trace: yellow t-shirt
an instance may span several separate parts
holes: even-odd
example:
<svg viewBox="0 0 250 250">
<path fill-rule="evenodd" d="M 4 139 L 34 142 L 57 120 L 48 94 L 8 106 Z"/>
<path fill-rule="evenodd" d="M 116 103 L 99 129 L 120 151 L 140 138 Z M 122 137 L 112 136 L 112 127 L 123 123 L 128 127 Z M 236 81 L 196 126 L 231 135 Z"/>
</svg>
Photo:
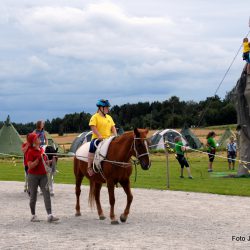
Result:
<svg viewBox="0 0 250 250">
<path fill-rule="evenodd" d="M 96 127 L 98 131 L 104 139 L 110 137 L 112 132 L 111 129 L 115 124 L 111 116 L 107 115 L 106 116 L 106 117 L 101 116 L 98 112 L 91 117 L 89 124 L 89 126 L 94 126 Z M 93 139 L 98 138 L 98 136 L 97 135 L 93 133 L 92 138 Z"/>
<path fill-rule="evenodd" d="M 249 52 L 250 51 L 249 42 L 243 42 L 243 53 Z"/>
</svg>

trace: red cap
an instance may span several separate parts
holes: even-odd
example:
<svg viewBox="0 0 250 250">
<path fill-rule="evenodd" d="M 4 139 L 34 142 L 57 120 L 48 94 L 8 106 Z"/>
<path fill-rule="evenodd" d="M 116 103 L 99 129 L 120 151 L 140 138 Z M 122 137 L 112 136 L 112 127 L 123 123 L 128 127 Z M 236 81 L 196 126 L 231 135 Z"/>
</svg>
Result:
<svg viewBox="0 0 250 250">
<path fill-rule="evenodd" d="M 38 135 L 35 133 L 32 133 L 28 134 L 27 142 L 28 141 L 30 145 L 33 145 L 34 141 L 38 138 Z"/>
</svg>

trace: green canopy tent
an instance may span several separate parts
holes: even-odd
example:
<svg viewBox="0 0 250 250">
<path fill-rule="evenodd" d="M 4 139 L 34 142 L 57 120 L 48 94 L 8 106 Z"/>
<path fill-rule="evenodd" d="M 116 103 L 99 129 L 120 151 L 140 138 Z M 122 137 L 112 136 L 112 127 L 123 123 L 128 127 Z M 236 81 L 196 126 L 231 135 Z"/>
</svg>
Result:
<svg viewBox="0 0 250 250">
<path fill-rule="evenodd" d="M 236 137 L 236 136 L 234 132 L 229 128 L 226 128 L 225 132 L 222 134 L 218 141 L 219 148 L 220 147 L 227 147 L 228 142 L 229 144 L 230 138 L 231 137 L 237 138 Z"/>
<path fill-rule="evenodd" d="M 196 136 L 195 135 L 187 126 L 184 126 L 181 131 L 180 133 L 181 133 L 183 137 L 187 140 L 188 144 L 191 148 L 197 149 L 202 147 L 202 144 L 198 137 Z"/>
<path fill-rule="evenodd" d="M 70 148 L 69 151 L 72 155 L 72 153 L 76 153 L 77 149 L 83 144 L 87 142 L 91 141 L 92 133 L 92 131 L 86 131 L 82 133 L 77 136 L 72 143 Z"/>
<path fill-rule="evenodd" d="M 92 131 L 86 131 L 82 133 L 77 136 L 72 143 L 70 148 L 69 151 L 70 154 L 75 153 L 76 153 L 77 149 L 83 144 L 87 142 L 90 142 L 92 137 Z M 122 127 L 116 127 L 118 135 L 120 135 L 124 133 L 124 131 Z"/>
<path fill-rule="evenodd" d="M 3 126 L 0 131 L 0 153 L 7 154 L 21 155 L 23 154 L 21 148 L 23 142 L 20 136 L 10 121 L 10 117 L 8 116 Z"/>
</svg>

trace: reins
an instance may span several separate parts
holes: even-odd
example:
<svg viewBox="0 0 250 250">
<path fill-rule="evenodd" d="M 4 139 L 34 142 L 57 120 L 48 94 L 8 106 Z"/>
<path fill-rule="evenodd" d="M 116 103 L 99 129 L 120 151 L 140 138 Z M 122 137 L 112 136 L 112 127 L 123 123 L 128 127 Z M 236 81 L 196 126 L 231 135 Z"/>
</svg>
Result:
<svg viewBox="0 0 250 250">
<path fill-rule="evenodd" d="M 144 140 L 144 142 L 148 139 L 146 138 L 142 138 L 134 137 L 133 142 L 130 149 L 131 152 L 132 147 L 135 153 L 135 156 L 136 160 L 131 159 L 130 161 L 133 161 L 131 162 L 135 164 L 134 165 L 138 164 L 139 163 L 139 159 L 144 156 L 147 155 L 151 154 L 149 152 L 148 146 L 145 142 L 145 147 L 147 151 L 146 153 L 140 154 L 138 152 L 136 146 L 136 140 Z M 119 162 L 114 162 L 117 163 L 121 163 Z M 123 161 L 122 164 L 124 163 Z M 128 163 L 130 164 L 132 163 Z"/>
<path fill-rule="evenodd" d="M 135 167 L 135 181 L 134 179 L 135 183 L 137 179 L 137 166 L 140 162 L 140 158 L 146 155 L 150 155 L 147 143 L 145 141 L 148 138 L 140 138 L 134 137 L 132 144 L 128 153 L 128 156 L 132 149 L 133 149 L 135 153 L 135 156 L 136 160 L 130 158 L 129 162 L 122 162 L 110 160 L 109 161 L 106 157 L 103 161 L 110 163 L 113 165 L 120 167 L 127 168 L 131 166 L 133 164 Z M 147 150 L 147 152 L 142 154 L 139 154 L 137 149 L 136 146 L 136 140 L 144 140 L 146 150 Z M 106 180 L 103 171 L 101 167 L 98 171 L 100 173 L 104 180 Z"/>
<path fill-rule="evenodd" d="M 147 138 L 140 138 L 134 137 L 133 143 L 132 143 L 130 151 L 131 151 L 132 147 L 134 149 L 136 156 L 135 155 L 136 159 L 137 160 L 130 159 L 130 162 L 123 162 L 110 160 L 109 161 L 106 157 L 103 161 L 110 163 L 117 166 L 126 168 L 127 167 L 131 166 L 131 163 L 135 164 L 134 165 L 139 163 L 139 158 L 144 157 L 142 156 L 148 155 L 150 154 L 148 148 L 147 144 L 146 146 L 145 144 L 147 151 L 148 152 L 141 154 L 139 154 L 136 148 L 135 141 L 140 139 L 141 140 L 147 140 Z M 77 157 L 84 158 L 86 157 L 77 156 Z"/>
</svg>

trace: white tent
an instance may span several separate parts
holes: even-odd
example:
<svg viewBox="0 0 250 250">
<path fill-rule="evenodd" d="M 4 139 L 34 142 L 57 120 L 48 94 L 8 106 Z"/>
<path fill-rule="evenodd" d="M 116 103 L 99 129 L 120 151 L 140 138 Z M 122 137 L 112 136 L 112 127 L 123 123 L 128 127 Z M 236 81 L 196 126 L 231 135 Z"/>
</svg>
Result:
<svg viewBox="0 0 250 250">
<path fill-rule="evenodd" d="M 163 129 L 165 130 L 160 130 L 154 133 L 152 137 L 151 138 L 151 143 L 153 147 L 150 148 L 155 149 L 164 149 L 164 142 L 170 142 L 169 145 L 172 149 L 173 148 L 175 147 L 174 142 L 175 137 L 180 136 L 184 145 L 188 144 L 187 143 L 187 142 L 183 136 L 177 131 L 172 129 Z"/>
</svg>

